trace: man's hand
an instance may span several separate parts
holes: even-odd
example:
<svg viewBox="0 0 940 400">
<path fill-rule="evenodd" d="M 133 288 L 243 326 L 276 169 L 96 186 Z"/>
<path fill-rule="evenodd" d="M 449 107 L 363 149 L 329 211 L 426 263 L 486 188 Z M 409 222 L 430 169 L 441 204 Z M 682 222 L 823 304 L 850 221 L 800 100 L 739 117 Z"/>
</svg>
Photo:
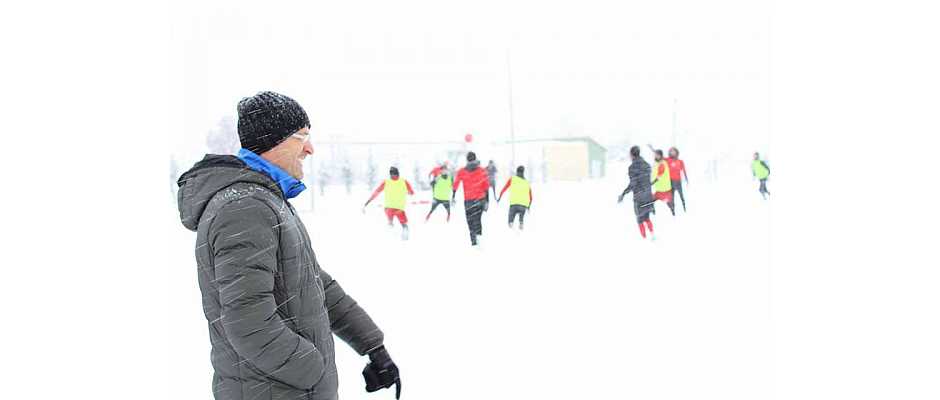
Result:
<svg viewBox="0 0 940 400">
<path fill-rule="evenodd" d="M 371 393 L 386 388 L 396 385 L 396 399 L 400 399 L 401 385 L 399 371 L 397 367 L 390 357 L 383 345 L 369 353 L 371 362 L 367 364 L 363 371 L 363 375 L 366 382 L 366 391 Z"/>
<path fill-rule="evenodd" d="M 618 201 L 617 199 L 618 204 L 622 203 L 624 196 L 623 194 L 622 194 L 618 196 Z"/>
</svg>

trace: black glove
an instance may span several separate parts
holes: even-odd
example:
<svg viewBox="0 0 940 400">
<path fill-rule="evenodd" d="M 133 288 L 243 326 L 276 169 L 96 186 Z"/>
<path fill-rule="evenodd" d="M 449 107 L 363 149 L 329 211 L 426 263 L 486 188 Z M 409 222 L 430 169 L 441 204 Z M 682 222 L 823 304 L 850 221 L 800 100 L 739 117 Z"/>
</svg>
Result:
<svg viewBox="0 0 940 400">
<path fill-rule="evenodd" d="M 396 399 L 400 399 L 401 385 L 398 368 L 391 359 L 384 346 L 381 346 L 369 353 L 371 362 L 367 364 L 363 371 L 363 375 L 366 382 L 366 391 L 371 393 L 386 388 L 390 388 L 393 384 L 396 385 Z"/>
<path fill-rule="evenodd" d="M 484 212 L 488 211 L 489 202 L 488 200 L 484 200 L 483 203 L 483 210 Z"/>
<path fill-rule="evenodd" d="M 624 196 L 623 194 L 622 194 L 618 196 L 618 204 L 621 203 L 622 203 Z"/>
</svg>

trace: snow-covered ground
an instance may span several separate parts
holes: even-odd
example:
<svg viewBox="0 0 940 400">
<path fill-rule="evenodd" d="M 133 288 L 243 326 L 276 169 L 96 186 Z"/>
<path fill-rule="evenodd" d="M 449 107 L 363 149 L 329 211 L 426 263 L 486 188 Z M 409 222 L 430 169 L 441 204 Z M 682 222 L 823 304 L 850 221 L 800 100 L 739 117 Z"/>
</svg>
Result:
<svg viewBox="0 0 940 400">
<path fill-rule="evenodd" d="M 634 398 L 642 399 L 714 397 L 751 400 L 771 397 L 773 345 L 770 318 L 769 242 L 770 202 L 761 202 L 754 183 L 744 175 L 720 183 L 694 182 L 687 187 L 688 212 L 672 217 L 662 204 L 654 218 L 657 242 L 641 241 L 630 204 L 615 201 L 625 185 L 625 165 L 613 164 L 606 179 L 581 183 L 533 184 L 534 204 L 523 234 L 506 227 L 507 205 L 493 206 L 485 216 L 483 249 L 471 250 L 461 204 L 449 224 L 444 222 L 444 210 L 439 207 L 429 224 L 422 221 L 427 205 L 412 205 L 408 210 L 412 228 L 410 241 L 401 242 L 398 227 L 387 229 L 381 209 L 373 206 L 363 215 L 359 209 L 369 193 L 363 188 L 349 196 L 336 187 L 316 199 L 316 211 L 303 214 L 321 265 L 370 313 L 386 334 L 386 345 L 402 372 L 403 394 L 407 399 Z M 174 398 L 210 398 L 209 344 L 198 291 L 192 246 L 196 235 L 179 227 L 173 242 L 177 262 L 170 278 L 176 295 L 171 301 L 170 357 L 180 368 L 170 372 Z M 366 361 L 344 345 L 337 346 L 341 398 L 392 398 L 390 391 L 366 396 L 360 372 Z M 427 198 L 430 192 L 421 192 L 415 199 Z"/>
</svg>

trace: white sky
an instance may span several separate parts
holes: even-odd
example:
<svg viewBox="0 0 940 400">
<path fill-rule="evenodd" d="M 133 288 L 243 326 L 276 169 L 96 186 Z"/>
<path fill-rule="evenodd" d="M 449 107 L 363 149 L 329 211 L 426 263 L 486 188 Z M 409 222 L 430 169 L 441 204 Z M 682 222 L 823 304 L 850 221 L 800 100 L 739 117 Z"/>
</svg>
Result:
<svg viewBox="0 0 940 400">
<path fill-rule="evenodd" d="M 233 115 L 238 99 L 261 90 L 275 90 L 296 98 L 305 107 L 321 140 L 458 140 L 469 131 L 482 141 L 505 140 L 509 134 L 507 53 L 511 54 L 515 126 L 517 138 L 587 134 L 606 144 L 626 139 L 665 144 L 671 138 L 673 99 L 678 99 L 680 145 L 711 143 L 708 149 L 746 151 L 768 147 L 769 50 L 770 16 L 767 2 L 740 1 L 674 2 L 601 3 L 579 2 L 564 6 L 532 2 L 475 2 L 469 6 L 432 2 L 390 2 L 371 4 L 355 2 L 313 2 L 281 8 L 267 3 L 261 8 L 205 7 L 174 18 L 173 40 L 179 89 L 185 93 L 185 119 L 173 135 L 173 149 L 201 147 L 205 133 L 224 115 Z"/>
</svg>

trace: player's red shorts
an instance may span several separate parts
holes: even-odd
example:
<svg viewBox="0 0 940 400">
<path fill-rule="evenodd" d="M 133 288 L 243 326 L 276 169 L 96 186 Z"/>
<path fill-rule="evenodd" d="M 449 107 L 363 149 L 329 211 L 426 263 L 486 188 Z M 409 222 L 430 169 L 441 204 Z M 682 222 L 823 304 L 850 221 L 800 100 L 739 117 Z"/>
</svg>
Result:
<svg viewBox="0 0 940 400">
<path fill-rule="evenodd" d="M 406 214 L 404 210 L 389 208 L 385 208 L 385 213 L 388 219 L 389 223 L 393 223 L 393 218 L 397 217 L 400 224 L 407 224 L 407 218 Z"/>
<path fill-rule="evenodd" d="M 654 192 L 655 200 L 662 200 L 667 202 L 672 202 L 673 200 L 673 196 L 672 192 Z"/>
</svg>

